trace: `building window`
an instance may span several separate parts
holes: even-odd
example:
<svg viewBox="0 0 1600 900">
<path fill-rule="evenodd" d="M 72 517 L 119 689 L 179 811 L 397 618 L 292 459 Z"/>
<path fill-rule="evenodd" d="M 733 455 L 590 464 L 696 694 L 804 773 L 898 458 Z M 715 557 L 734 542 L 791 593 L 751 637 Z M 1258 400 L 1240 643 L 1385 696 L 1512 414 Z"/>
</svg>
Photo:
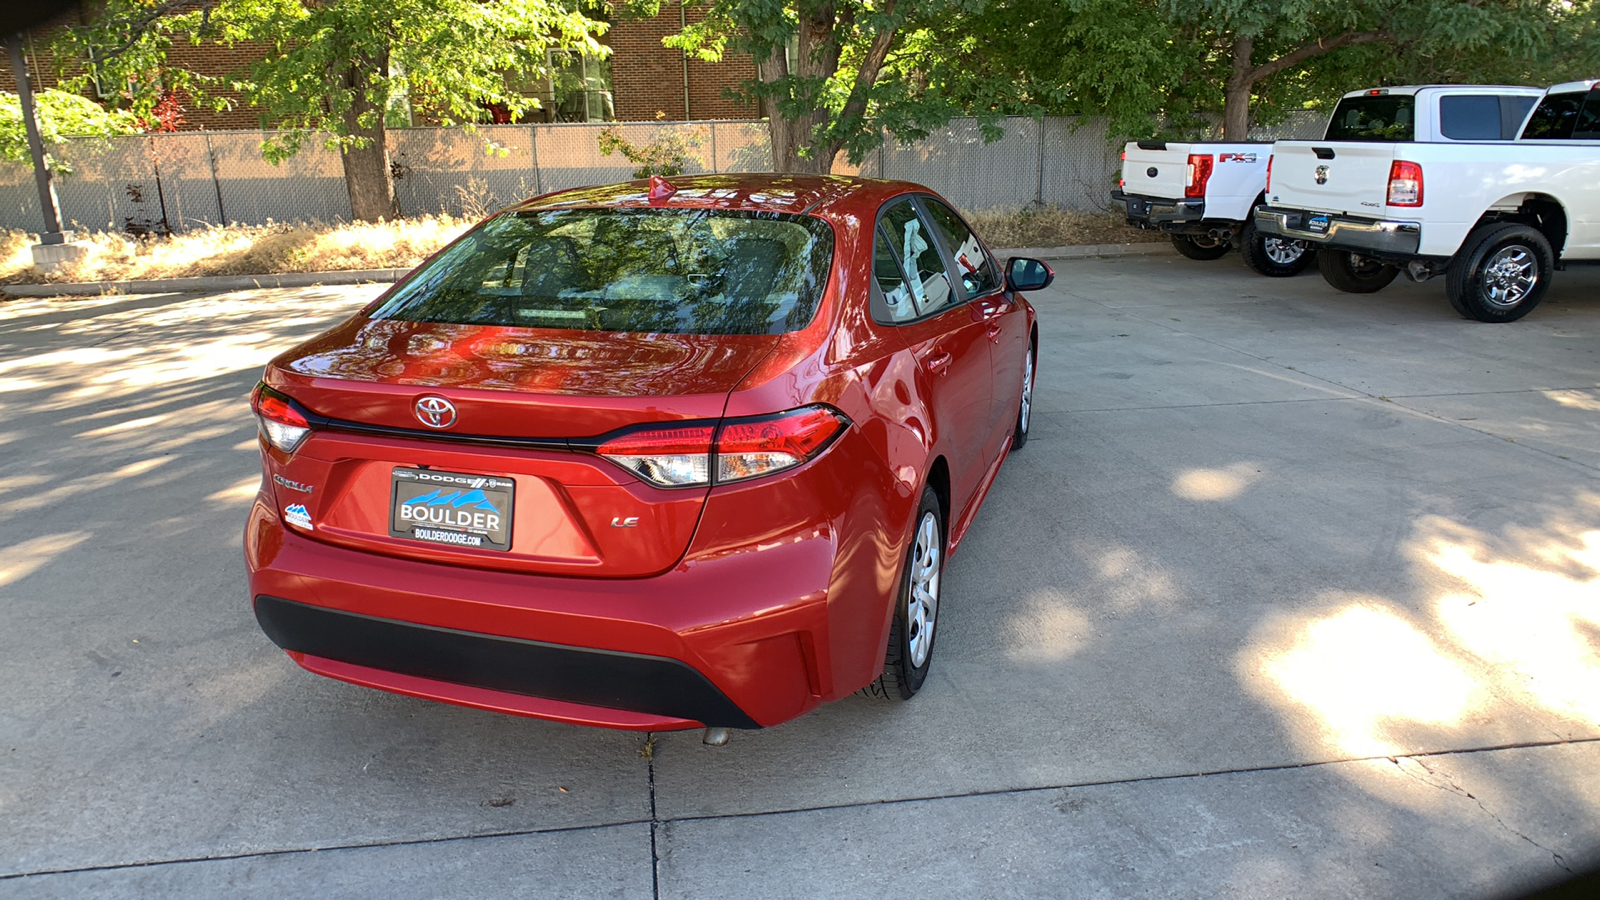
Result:
<svg viewBox="0 0 1600 900">
<path fill-rule="evenodd" d="M 548 73 L 539 78 L 520 78 L 515 75 L 507 75 L 509 88 L 522 95 L 539 98 L 540 107 L 514 119 L 502 108 L 492 105 L 488 108 L 495 123 L 501 124 L 513 122 L 530 123 L 615 121 L 610 60 L 606 58 L 587 56 L 576 50 L 552 49 L 547 52 Z"/>
</svg>

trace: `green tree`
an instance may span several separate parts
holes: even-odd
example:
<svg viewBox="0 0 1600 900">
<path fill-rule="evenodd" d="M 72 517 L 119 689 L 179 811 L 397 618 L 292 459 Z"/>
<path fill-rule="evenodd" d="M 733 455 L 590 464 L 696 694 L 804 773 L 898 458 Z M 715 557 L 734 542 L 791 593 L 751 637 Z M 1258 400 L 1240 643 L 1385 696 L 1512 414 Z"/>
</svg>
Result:
<svg viewBox="0 0 1600 900">
<path fill-rule="evenodd" d="M 776 171 L 827 173 L 841 151 L 856 163 L 881 142 L 884 130 L 902 140 L 916 140 L 960 112 L 960 108 L 905 76 L 916 45 L 906 40 L 920 32 L 924 23 L 980 9 L 984 0 L 712 0 L 704 6 L 704 18 L 663 41 L 711 62 L 729 53 L 750 53 L 759 76 L 742 87 L 747 96 L 759 102 L 769 124 L 774 164 Z M 666 0 L 632 0 L 624 5 L 633 14 L 656 15 Z"/>
<path fill-rule="evenodd" d="M 132 84 L 132 104 L 153 106 L 155 92 L 185 89 L 204 102 L 222 88 L 237 90 L 278 129 L 262 149 L 274 162 L 297 152 L 310 141 L 321 140 L 340 151 L 353 217 L 369 221 L 398 215 L 388 156 L 386 114 L 392 105 L 408 99 L 440 124 L 470 127 L 484 118 L 484 104 L 497 104 L 517 114 L 538 106 L 537 98 L 519 93 L 512 85 L 547 76 L 549 47 L 573 48 L 595 56 L 608 51 L 595 39 L 607 26 L 562 0 L 199 0 L 109 0 L 87 24 L 66 31 L 57 51 L 93 62 L 79 78 Z M 166 51 L 174 40 L 263 43 L 272 50 L 240 71 L 219 79 L 175 70 L 166 64 Z"/>
<path fill-rule="evenodd" d="M 1142 135 L 1165 131 L 1194 132 L 1211 116 L 1220 116 L 1226 139 L 1243 139 L 1252 121 L 1271 121 L 1288 112 L 1362 86 L 1409 81 L 1507 81 L 1539 84 L 1565 77 L 1563 47 L 1579 47 L 1585 21 L 1593 22 L 1593 0 L 1109 0 L 993 0 L 973 17 L 940 25 L 958 52 L 935 62 L 930 77 L 948 95 L 975 106 L 987 104 L 1012 112 L 1109 115 L 1116 133 Z M 997 94 L 993 85 L 1010 83 L 1012 90 Z"/>
<path fill-rule="evenodd" d="M 109 110 L 82 96 L 57 90 L 46 90 L 35 94 L 36 116 L 42 139 L 47 145 L 60 144 L 72 137 L 107 137 L 136 131 L 136 122 L 132 115 L 121 111 Z M 0 92 L 0 159 L 25 163 L 31 160 L 18 94 Z M 64 166 L 60 161 L 48 158 L 47 163 L 54 172 L 65 174 Z"/>
</svg>

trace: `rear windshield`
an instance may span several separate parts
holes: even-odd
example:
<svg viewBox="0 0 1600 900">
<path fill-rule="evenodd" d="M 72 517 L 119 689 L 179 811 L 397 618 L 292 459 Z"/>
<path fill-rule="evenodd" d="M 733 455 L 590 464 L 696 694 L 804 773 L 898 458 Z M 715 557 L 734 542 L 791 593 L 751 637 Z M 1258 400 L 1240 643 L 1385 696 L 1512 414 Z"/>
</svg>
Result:
<svg viewBox="0 0 1600 900">
<path fill-rule="evenodd" d="M 704 334 L 780 333 L 804 328 L 811 320 L 827 278 L 833 247 L 832 229 L 819 219 L 777 213 L 670 209 L 569 209 L 502 214 L 483 224 L 407 280 L 371 316 L 378 319 L 599 331 Z"/>
<path fill-rule="evenodd" d="M 1404 142 L 1413 140 L 1414 98 L 1410 95 L 1363 95 L 1341 99 L 1336 107 L 1325 138 L 1331 141 Z"/>
</svg>

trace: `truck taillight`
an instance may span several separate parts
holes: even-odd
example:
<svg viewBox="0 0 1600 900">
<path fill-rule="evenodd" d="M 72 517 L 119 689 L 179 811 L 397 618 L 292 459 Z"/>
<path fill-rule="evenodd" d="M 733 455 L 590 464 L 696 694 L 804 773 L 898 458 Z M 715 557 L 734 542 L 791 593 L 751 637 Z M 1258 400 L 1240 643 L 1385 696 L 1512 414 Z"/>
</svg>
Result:
<svg viewBox="0 0 1600 900">
<path fill-rule="evenodd" d="M 1408 207 L 1420 207 L 1423 202 L 1423 173 L 1420 164 L 1396 159 L 1391 166 L 1388 185 L 1387 202 L 1389 206 Z"/>
<path fill-rule="evenodd" d="M 292 453 L 312 431 L 311 425 L 289 397 L 261 383 L 252 394 L 252 410 L 257 415 L 260 434 L 270 445 L 285 453 Z"/>
<path fill-rule="evenodd" d="M 793 468 L 819 455 L 850 423 L 844 415 L 826 406 L 808 406 L 769 416 L 727 419 L 720 424 L 704 421 L 661 425 L 627 431 L 599 442 L 594 451 L 660 487 L 690 487 L 741 481 Z"/>
<path fill-rule="evenodd" d="M 1265 192 L 1270 194 L 1271 188 L 1272 167 L 1273 163 L 1273 158 L 1270 154 L 1267 161 L 1266 176 L 1266 183 Z"/>
<path fill-rule="evenodd" d="M 1191 154 L 1188 158 L 1185 197 L 1204 197 L 1206 186 L 1213 169 L 1214 157 L 1208 154 Z"/>
</svg>

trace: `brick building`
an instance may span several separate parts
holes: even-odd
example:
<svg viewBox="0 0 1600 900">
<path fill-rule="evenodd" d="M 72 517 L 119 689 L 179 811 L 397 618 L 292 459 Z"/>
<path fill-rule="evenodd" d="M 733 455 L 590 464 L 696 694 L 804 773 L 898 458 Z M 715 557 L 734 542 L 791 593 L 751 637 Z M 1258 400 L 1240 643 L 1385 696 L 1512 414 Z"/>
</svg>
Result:
<svg viewBox="0 0 1600 900">
<path fill-rule="evenodd" d="M 606 60 L 581 59 L 574 53 L 553 49 L 552 58 L 567 64 L 556 69 L 552 77 L 521 85 L 522 91 L 539 97 L 543 108 L 523 117 L 526 122 L 614 120 L 622 121 L 750 119 L 760 116 L 757 107 L 726 98 L 725 92 L 755 77 L 755 66 L 748 56 L 731 56 L 716 64 L 706 63 L 661 44 L 662 38 L 703 17 L 702 11 L 672 4 L 651 20 L 616 20 L 601 41 L 613 49 Z M 210 76 L 236 72 L 269 50 L 263 45 L 174 44 L 168 52 L 171 66 Z M 217 95 L 234 101 L 230 109 L 219 111 L 185 102 L 180 130 L 252 130 L 270 127 L 259 110 L 245 105 L 235 92 L 219 91 Z M 36 90 L 55 86 L 54 62 L 39 41 L 30 41 L 26 51 Z M 15 92 L 15 83 L 9 66 L 0 66 L 0 91 Z M 426 110 L 415 110 L 416 124 L 426 124 Z M 115 89 L 102 85 L 99 90 L 108 97 L 115 95 Z"/>
</svg>

